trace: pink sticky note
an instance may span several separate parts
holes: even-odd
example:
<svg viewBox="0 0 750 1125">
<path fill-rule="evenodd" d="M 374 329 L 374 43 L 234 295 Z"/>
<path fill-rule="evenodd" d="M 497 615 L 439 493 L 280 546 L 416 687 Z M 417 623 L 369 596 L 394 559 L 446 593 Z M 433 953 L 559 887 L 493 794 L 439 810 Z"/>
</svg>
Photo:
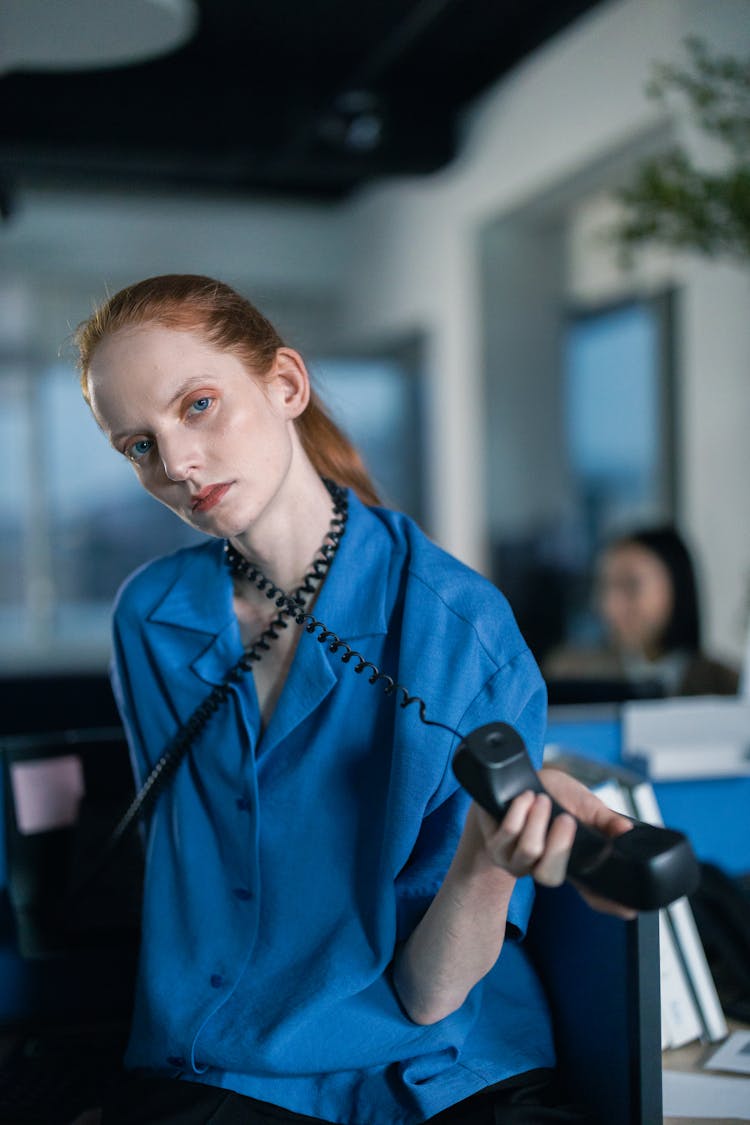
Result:
<svg viewBox="0 0 750 1125">
<path fill-rule="evenodd" d="M 85 791 L 82 761 L 77 755 L 71 754 L 28 762 L 16 762 L 11 764 L 10 770 L 17 825 L 22 834 L 32 834 L 72 825 L 76 822 L 79 802 Z"/>
</svg>

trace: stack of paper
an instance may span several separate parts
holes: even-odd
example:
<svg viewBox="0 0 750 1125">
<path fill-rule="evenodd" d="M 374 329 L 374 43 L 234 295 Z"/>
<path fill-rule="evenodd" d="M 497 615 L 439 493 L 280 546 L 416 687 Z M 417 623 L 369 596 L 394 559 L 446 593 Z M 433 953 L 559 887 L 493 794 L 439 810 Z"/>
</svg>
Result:
<svg viewBox="0 0 750 1125">
<path fill-rule="evenodd" d="M 623 757 L 644 760 L 650 779 L 659 780 L 750 775 L 750 698 L 719 696 L 636 701 L 625 703 L 622 712 Z"/>
<path fill-rule="evenodd" d="M 695 1040 L 715 1042 L 727 1036 L 727 1025 L 688 900 L 684 897 L 659 912 L 662 1048 L 678 1047 Z M 578 755 L 562 751 L 557 747 L 546 747 L 544 763 L 558 765 L 587 785 L 612 809 L 645 822 L 659 825 L 663 824 L 652 785 L 634 772 L 592 761 Z"/>
</svg>

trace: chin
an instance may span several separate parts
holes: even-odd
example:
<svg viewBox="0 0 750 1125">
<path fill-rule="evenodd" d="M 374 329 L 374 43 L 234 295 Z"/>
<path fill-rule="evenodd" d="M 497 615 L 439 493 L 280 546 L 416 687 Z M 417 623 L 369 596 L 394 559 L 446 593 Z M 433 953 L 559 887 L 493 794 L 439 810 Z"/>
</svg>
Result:
<svg viewBox="0 0 750 1125">
<path fill-rule="evenodd" d="M 204 513 L 188 513 L 187 522 L 195 529 L 206 535 L 218 538 L 234 539 L 241 538 L 251 532 L 266 509 L 266 505 L 258 502 L 250 502 L 229 504 L 222 501 L 214 508 Z"/>
<path fill-rule="evenodd" d="M 220 518 L 212 518 L 212 513 L 206 513 L 205 515 L 196 517 L 195 513 L 178 511 L 174 513 L 186 524 L 193 530 L 205 535 L 212 537 L 221 538 L 229 537 L 233 532 L 226 529 Z"/>
<path fill-rule="evenodd" d="M 223 539 L 229 539 L 240 534 L 245 529 L 244 525 L 240 528 L 236 527 L 234 522 L 218 519 L 208 520 L 190 523 L 196 530 L 211 537 Z"/>
<path fill-rule="evenodd" d="M 229 519 L 217 517 L 214 521 L 206 521 L 205 525 L 197 528 L 206 534 L 219 538 L 224 538 L 230 540 L 242 537 L 250 528 L 252 524 L 245 520 Z"/>
</svg>

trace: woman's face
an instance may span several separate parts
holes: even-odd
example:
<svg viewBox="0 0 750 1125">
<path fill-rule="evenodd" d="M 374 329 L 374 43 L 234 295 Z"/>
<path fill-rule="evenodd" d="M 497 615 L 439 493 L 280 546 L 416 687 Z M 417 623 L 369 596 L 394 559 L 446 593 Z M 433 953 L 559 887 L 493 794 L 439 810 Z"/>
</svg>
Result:
<svg viewBox="0 0 750 1125">
<path fill-rule="evenodd" d="M 251 375 L 239 358 L 208 343 L 197 333 L 149 325 L 121 331 L 104 339 L 93 354 L 88 383 L 93 414 L 114 448 L 130 460 L 143 487 L 190 525 L 212 536 L 235 537 L 250 529 L 287 481 L 294 442 L 293 419 L 305 408 L 308 390 L 306 373 L 296 353 L 280 348 L 272 371 L 261 379 Z"/>
<path fill-rule="evenodd" d="M 660 559 L 646 548 L 637 544 L 625 544 L 612 547 L 603 557 L 598 578 L 598 605 L 612 642 L 618 649 L 655 657 L 660 651 L 663 632 L 669 620 L 673 604 L 673 592 L 669 571 Z"/>
</svg>

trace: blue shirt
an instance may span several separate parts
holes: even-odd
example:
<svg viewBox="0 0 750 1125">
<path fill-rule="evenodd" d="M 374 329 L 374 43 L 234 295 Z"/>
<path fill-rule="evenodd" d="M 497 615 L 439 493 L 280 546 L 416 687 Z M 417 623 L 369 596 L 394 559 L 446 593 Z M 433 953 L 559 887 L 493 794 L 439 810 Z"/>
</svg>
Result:
<svg viewBox="0 0 750 1125">
<path fill-rule="evenodd" d="M 416 705 L 405 708 L 310 635 L 302 635 L 275 711 L 263 731 L 251 673 L 236 684 L 158 801 L 148 835 L 142 947 L 127 1064 L 223 1087 L 303 1113 L 348 1125 L 412 1125 L 504 1077 L 553 1062 L 549 1020 L 541 990 L 520 943 L 534 895 L 530 879 L 518 881 L 509 907 L 509 933 L 496 966 L 458 1011 L 430 1027 L 417 1026 L 404 1014 L 391 983 L 390 966 L 398 943 L 406 939 L 435 895 L 454 854 L 469 802 L 450 771 L 456 736 L 420 722 Z M 314 615 L 426 703 L 426 715 L 465 733 L 489 721 L 509 721 L 522 733 L 537 767 L 540 763 L 546 708 L 544 684 L 503 597 L 491 584 L 438 548 L 405 515 L 364 506 L 350 493 L 348 527 L 316 603 Z M 140 779 L 191 712 L 243 653 L 221 541 L 214 540 L 152 562 L 129 579 L 119 595 L 115 616 L 114 684 Z"/>
</svg>

